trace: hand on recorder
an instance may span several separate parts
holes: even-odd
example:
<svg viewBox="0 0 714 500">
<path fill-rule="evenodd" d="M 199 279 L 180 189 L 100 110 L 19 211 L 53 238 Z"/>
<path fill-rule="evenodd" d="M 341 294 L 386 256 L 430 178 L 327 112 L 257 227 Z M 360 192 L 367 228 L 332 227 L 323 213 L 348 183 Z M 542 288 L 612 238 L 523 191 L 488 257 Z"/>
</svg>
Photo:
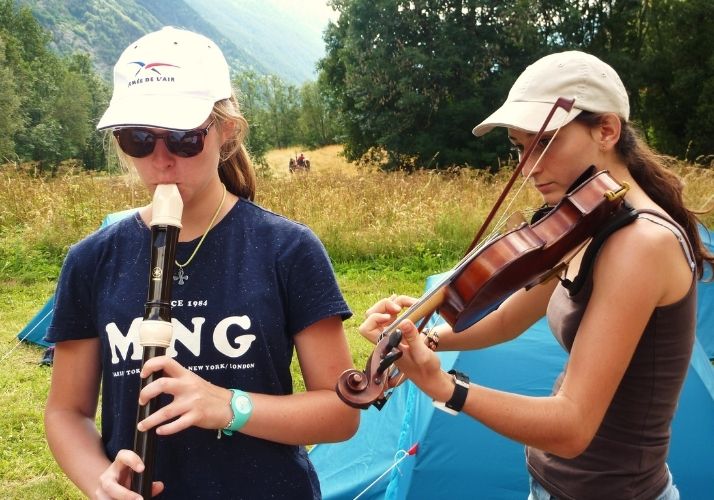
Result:
<svg viewBox="0 0 714 500">
<path fill-rule="evenodd" d="M 208 429 L 223 429 L 233 417 L 230 403 L 232 394 L 230 390 L 214 385 L 182 366 L 174 360 L 166 356 L 159 356 L 149 360 L 144 364 L 140 376 L 145 379 L 152 373 L 163 370 L 163 376 L 147 385 L 139 394 L 139 405 L 145 405 L 153 398 L 163 393 L 172 395 L 174 400 L 137 424 L 137 428 L 142 432 L 154 427 L 158 435 L 174 434 L 192 426 Z"/>
<path fill-rule="evenodd" d="M 144 470 L 144 465 L 139 456 L 131 450 L 120 450 L 117 455 L 114 461 L 101 475 L 99 479 L 99 485 L 95 493 L 96 500 L 142 500 L 141 495 L 130 490 L 132 471 L 141 472 Z M 152 482 L 152 497 L 157 495 L 163 491 L 164 487 L 163 483 L 159 481 Z"/>
</svg>

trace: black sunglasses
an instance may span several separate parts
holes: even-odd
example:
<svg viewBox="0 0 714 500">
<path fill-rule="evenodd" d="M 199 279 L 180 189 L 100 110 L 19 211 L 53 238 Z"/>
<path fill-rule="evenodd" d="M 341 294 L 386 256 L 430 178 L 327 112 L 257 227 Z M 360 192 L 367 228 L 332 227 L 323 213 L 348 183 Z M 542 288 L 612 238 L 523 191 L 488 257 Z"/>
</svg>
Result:
<svg viewBox="0 0 714 500">
<path fill-rule="evenodd" d="M 127 127 L 113 130 L 113 134 L 123 152 L 134 158 L 144 158 L 153 152 L 158 139 L 163 139 L 168 151 L 177 156 L 187 158 L 195 156 L 201 153 L 204 147 L 204 140 L 215 121 L 211 121 L 205 128 L 199 128 L 186 131 L 178 131 L 170 130 L 162 134 L 158 134 L 146 128 Z"/>
</svg>

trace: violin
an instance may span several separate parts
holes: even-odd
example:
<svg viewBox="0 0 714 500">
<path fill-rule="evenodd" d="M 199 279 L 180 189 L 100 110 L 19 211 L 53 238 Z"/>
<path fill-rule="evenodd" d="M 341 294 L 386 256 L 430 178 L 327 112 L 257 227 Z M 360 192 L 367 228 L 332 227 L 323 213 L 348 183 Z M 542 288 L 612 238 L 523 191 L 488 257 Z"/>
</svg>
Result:
<svg viewBox="0 0 714 500">
<path fill-rule="evenodd" d="M 372 404 L 380 410 L 387 400 L 386 391 L 397 385 L 401 379 L 387 371 L 402 354 L 398 347 L 402 337 L 399 326 L 406 318 L 423 327 L 434 312 L 438 312 L 456 333 L 463 331 L 497 308 L 508 297 L 521 288 L 529 288 L 559 275 L 567 265 L 568 257 L 573 255 L 596 234 L 599 229 L 622 208 L 629 185 L 617 181 L 605 170 L 592 175 L 568 193 L 548 214 L 531 224 L 525 223 L 492 239 L 477 249 L 476 244 L 506 194 L 502 194 L 461 261 L 434 287 L 419 299 L 385 329 L 368 360 L 364 372 L 353 369 L 344 371 L 338 379 L 336 390 L 343 402 L 355 408 L 366 409 Z M 570 110 L 574 101 L 560 98 L 555 105 L 514 172 L 505 190 L 509 189 L 538 141 L 558 106 Z"/>
</svg>

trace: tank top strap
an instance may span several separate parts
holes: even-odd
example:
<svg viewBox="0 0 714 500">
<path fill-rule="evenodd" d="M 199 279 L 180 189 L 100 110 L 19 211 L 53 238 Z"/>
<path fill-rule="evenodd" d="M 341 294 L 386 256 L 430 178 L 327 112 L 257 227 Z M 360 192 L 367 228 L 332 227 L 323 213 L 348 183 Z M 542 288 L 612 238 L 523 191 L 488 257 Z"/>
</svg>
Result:
<svg viewBox="0 0 714 500">
<path fill-rule="evenodd" d="M 692 271 L 696 272 L 696 263 L 693 250 L 690 242 L 685 230 L 675 221 L 668 215 L 661 212 L 649 209 L 642 209 L 638 211 L 638 218 L 647 220 L 666 228 L 672 232 L 678 240 Z"/>
<path fill-rule="evenodd" d="M 560 284 L 568 290 L 570 297 L 575 296 L 582 288 L 589 278 L 596 258 L 600 249 L 609 236 L 616 231 L 638 219 L 645 219 L 666 228 L 672 232 L 679 242 L 685 256 L 693 273 L 696 273 L 696 263 L 691 245 L 684 229 L 669 216 L 661 212 L 649 209 L 635 209 L 626 203 L 620 211 L 615 215 L 611 221 L 594 236 L 583 257 L 578 274 L 572 280 L 562 279 Z"/>
</svg>

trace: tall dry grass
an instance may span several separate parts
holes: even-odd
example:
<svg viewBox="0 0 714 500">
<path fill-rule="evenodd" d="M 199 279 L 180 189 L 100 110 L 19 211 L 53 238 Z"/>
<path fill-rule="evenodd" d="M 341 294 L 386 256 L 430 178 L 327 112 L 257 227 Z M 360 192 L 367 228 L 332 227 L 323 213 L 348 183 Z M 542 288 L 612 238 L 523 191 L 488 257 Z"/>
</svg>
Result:
<svg viewBox="0 0 714 500">
<path fill-rule="evenodd" d="M 306 223 L 321 237 L 335 260 L 346 260 L 396 256 L 425 251 L 440 252 L 451 255 L 459 252 L 470 240 L 497 196 L 504 177 L 472 172 L 441 174 L 423 172 L 414 174 L 371 172 L 355 174 L 338 171 L 329 173 L 312 172 L 308 175 L 295 175 L 290 178 L 279 178 L 261 184 L 258 199 L 260 203 L 291 218 Z"/>
<path fill-rule="evenodd" d="M 257 202 L 265 207 L 310 226 L 322 240 L 335 262 L 407 258 L 412 265 L 424 262 L 436 271 L 456 258 L 468 244 L 504 185 L 508 172 L 493 175 L 471 170 L 448 172 L 386 173 L 358 169 L 339 156 L 339 147 L 335 146 L 308 153 L 314 167 L 309 174 L 287 174 L 287 161 L 294 151 L 286 150 L 272 152 L 268 159 L 273 174 L 259 179 Z M 0 279 L 18 279 L 53 278 L 68 246 L 96 229 L 106 214 L 145 204 L 150 199 L 137 180 L 127 176 L 104 176 L 69 171 L 54 177 L 37 177 L 11 164 L 0 169 Z M 686 198 L 689 205 L 699 209 L 714 203 L 714 170 L 695 167 L 683 163 L 674 167 L 686 182 Z M 540 197 L 533 190 L 525 188 L 516 205 L 520 208 L 538 206 Z M 714 227 L 714 211 L 702 218 L 709 227 Z"/>
<path fill-rule="evenodd" d="M 0 279 L 19 280 L 56 279 L 59 264 L 69 245 L 97 229 L 106 214 L 145 203 L 148 199 L 144 189 L 138 184 L 119 176 L 104 176 L 71 170 L 52 177 L 38 176 L 15 165 L 0 166 Z"/>
</svg>

